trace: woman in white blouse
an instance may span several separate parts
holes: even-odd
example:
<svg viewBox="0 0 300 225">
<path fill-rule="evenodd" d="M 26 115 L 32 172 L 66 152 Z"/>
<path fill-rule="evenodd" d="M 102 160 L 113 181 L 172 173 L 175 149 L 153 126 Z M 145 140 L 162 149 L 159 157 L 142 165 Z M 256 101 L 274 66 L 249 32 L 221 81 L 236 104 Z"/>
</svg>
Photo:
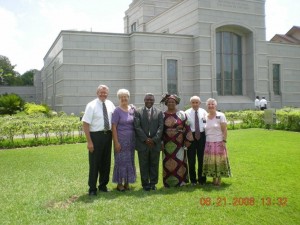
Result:
<svg viewBox="0 0 300 225">
<path fill-rule="evenodd" d="M 207 111 L 208 113 L 206 117 L 205 131 L 206 135 L 206 143 L 204 152 L 203 171 L 203 176 L 213 177 L 213 185 L 220 186 L 221 182 L 221 177 L 230 177 L 231 175 L 226 146 L 227 138 L 227 123 L 225 115 L 222 113 L 217 111 L 217 102 L 214 98 L 210 98 L 206 101 Z"/>
</svg>

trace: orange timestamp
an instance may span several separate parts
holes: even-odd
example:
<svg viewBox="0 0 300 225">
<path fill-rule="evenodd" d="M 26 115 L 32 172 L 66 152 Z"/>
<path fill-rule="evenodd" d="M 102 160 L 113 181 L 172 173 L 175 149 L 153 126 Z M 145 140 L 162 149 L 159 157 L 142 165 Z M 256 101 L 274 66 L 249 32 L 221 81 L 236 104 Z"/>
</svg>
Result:
<svg viewBox="0 0 300 225">
<path fill-rule="evenodd" d="M 227 206 L 276 206 L 283 207 L 287 206 L 288 201 L 288 197 L 278 197 L 274 198 L 270 197 L 263 197 L 259 198 L 251 197 L 235 197 L 228 199 L 230 198 L 224 197 L 218 197 L 214 198 L 208 197 L 201 197 L 199 202 L 201 207 L 202 206 L 214 206 L 218 207 Z"/>
</svg>

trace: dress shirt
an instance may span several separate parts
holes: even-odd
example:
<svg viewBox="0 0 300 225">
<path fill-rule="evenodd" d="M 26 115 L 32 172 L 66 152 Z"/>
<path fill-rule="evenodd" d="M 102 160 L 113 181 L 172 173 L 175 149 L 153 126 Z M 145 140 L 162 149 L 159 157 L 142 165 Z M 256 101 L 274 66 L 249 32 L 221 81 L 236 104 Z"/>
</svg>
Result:
<svg viewBox="0 0 300 225">
<path fill-rule="evenodd" d="M 259 99 L 255 99 L 255 107 L 260 107 L 260 100 Z"/>
<path fill-rule="evenodd" d="M 267 100 L 265 99 L 261 99 L 260 101 L 260 105 L 261 107 L 265 107 L 267 104 Z"/>
<path fill-rule="evenodd" d="M 104 130 L 104 123 L 103 108 L 102 101 L 101 101 L 97 98 L 87 104 L 82 120 L 83 121 L 89 124 L 90 124 L 90 130 L 91 132 L 102 131 Z M 109 100 L 105 99 L 105 103 L 107 110 L 110 129 L 111 131 L 111 124 L 112 114 L 115 108 L 114 104 Z"/>
<path fill-rule="evenodd" d="M 192 108 L 189 109 L 185 111 L 185 112 L 187 116 L 190 127 L 192 132 L 195 132 L 195 110 Z M 198 114 L 199 122 L 199 126 L 200 132 L 204 132 L 204 126 L 203 119 L 204 121 L 207 114 L 206 110 L 200 108 L 197 110 Z"/>
<path fill-rule="evenodd" d="M 148 119 L 152 118 L 151 117 L 152 111 L 152 107 L 150 108 L 145 107 L 148 114 Z M 149 114 L 150 114 L 150 115 L 149 116 Z"/>
</svg>

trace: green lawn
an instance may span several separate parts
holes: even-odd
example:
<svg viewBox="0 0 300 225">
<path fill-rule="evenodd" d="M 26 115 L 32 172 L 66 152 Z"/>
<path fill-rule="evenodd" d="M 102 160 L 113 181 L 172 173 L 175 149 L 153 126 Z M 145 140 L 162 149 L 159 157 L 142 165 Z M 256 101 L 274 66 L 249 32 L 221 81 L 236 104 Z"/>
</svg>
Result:
<svg viewBox="0 0 300 225">
<path fill-rule="evenodd" d="M 194 187 L 189 186 L 166 189 L 162 187 L 162 179 L 161 175 L 157 191 L 145 192 L 141 190 L 138 162 L 136 157 L 136 163 L 138 174 L 138 180 L 131 191 L 123 193 L 115 191 L 115 184 L 109 183 L 110 193 L 101 193 L 95 198 L 87 196 L 88 185 L 87 187 L 88 164 L 86 144 L 78 144 L 41 147 L 0 151 L 0 224 L 163 224 L 278 224 L 299 224 L 300 218 L 300 168 L 300 133 L 254 129 L 229 131 L 228 144 L 229 156 L 233 177 L 224 179 L 225 184 L 220 188 L 212 187 L 210 178 L 207 185 L 203 187 L 198 186 Z M 278 201 L 282 205 L 275 205 Z M 218 202 L 222 206 L 217 206 Z"/>
</svg>

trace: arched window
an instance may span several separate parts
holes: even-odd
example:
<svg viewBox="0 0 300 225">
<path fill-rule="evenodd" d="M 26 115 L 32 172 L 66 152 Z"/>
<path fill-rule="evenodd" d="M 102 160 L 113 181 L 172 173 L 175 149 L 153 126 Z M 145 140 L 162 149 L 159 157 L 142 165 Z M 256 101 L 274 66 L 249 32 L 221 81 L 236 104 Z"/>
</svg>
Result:
<svg viewBox="0 0 300 225">
<path fill-rule="evenodd" d="M 217 65 L 216 71 L 217 89 L 218 95 L 222 96 L 227 95 L 243 95 L 242 80 L 242 47 L 241 40 L 242 40 L 241 36 L 231 32 L 216 32 L 216 67 Z"/>
</svg>

